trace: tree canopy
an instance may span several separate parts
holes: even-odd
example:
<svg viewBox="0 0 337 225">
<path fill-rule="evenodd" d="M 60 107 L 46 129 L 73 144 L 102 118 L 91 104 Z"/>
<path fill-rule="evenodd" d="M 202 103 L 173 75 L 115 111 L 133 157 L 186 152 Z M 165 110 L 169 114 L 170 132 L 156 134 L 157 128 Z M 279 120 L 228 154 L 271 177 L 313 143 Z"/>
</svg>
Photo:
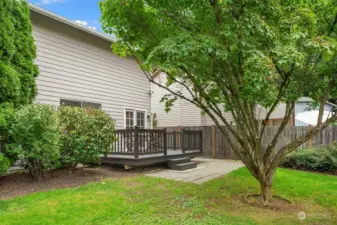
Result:
<svg viewBox="0 0 337 225">
<path fill-rule="evenodd" d="M 172 0 L 168 1 L 146 0 L 102 0 L 101 7 L 103 28 L 106 32 L 115 34 L 118 39 L 112 46 L 114 52 L 120 56 L 132 55 L 137 59 L 148 79 L 177 97 L 182 98 L 199 107 L 212 118 L 236 153 L 245 164 L 255 178 L 261 183 L 262 193 L 266 204 L 270 201 L 273 176 L 280 161 L 285 156 L 337 118 L 331 111 L 331 118 L 323 122 L 324 103 L 330 98 L 335 98 L 337 93 L 336 79 L 337 75 L 337 0 L 331 0 L 199 0 Z M 276 148 L 277 141 L 293 114 L 296 101 L 303 96 L 311 97 L 319 107 L 319 116 L 317 126 L 308 133 L 280 149 Z M 286 103 L 285 116 L 275 136 L 266 149 L 261 143 L 267 120 L 280 102 Z M 158 69 L 166 73 L 168 80 L 166 86 L 154 81 L 151 72 Z M 237 123 L 234 129 L 223 115 L 222 111 L 230 111 Z M 178 92 L 169 88 L 175 82 L 185 88 L 187 92 Z M 226 131 L 221 124 L 238 140 L 238 148 L 231 142 Z M 267 113 L 261 117 L 259 108 L 267 109 Z"/>
<path fill-rule="evenodd" d="M 18 0 L 1 0 L 0 3 L 0 137 L 2 132 L 5 128 L 7 123 L 7 116 L 12 110 L 9 108 L 16 108 L 22 105 L 27 104 L 32 102 L 36 94 L 36 87 L 34 78 L 38 75 L 38 67 L 34 64 L 34 60 L 36 57 L 36 49 L 32 35 L 32 26 L 30 20 L 30 14 L 28 4 L 26 1 Z"/>
</svg>

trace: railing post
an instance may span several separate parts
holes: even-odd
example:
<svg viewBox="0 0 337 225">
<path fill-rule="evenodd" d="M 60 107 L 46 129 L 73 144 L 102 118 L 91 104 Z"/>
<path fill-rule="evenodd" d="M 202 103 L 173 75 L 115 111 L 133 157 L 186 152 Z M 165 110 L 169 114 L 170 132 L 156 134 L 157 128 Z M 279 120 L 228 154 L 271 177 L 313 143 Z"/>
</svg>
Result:
<svg viewBox="0 0 337 225">
<path fill-rule="evenodd" d="M 136 125 L 134 128 L 134 154 L 135 158 L 138 158 L 139 156 L 139 145 L 138 132 L 138 128 Z"/>
<path fill-rule="evenodd" d="M 164 128 L 164 134 L 163 132 L 164 138 L 164 144 L 163 142 L 164 146 L 163 145 L 164 148 L 164 154 L 166 157 L 167 153 L 167 130 L 168 129 Z"/>
<path fill-rule="evenodd" d="M 199 146 L 200 144 L 199 148 L 200 146 L 200 152 L 203 152 L 203 131 L 201 131 L 203 130 L 199 131 Z"/>
<path fill-rule="evenodd" d="M 185 147 L 184 142 L 185 144 L 184 139 L 184 129 L 181 129 L 181 136 L 180 140 L 181 138 L 180 142 L 181 140 L 181 146 L 182 152 L 184 155 L 185 151 Z"/>
<path fill-rule="evenodd" d="M 176 150 L 177 148 L 177 135 L 176 131 L 173 131 L 173 150 Z"/>
</svg>

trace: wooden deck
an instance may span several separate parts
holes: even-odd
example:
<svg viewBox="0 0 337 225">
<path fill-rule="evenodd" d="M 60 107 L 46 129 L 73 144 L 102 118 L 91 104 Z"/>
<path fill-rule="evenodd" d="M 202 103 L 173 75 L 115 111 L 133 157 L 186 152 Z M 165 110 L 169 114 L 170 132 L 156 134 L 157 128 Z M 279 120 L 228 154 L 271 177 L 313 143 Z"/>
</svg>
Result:
<svg viewBox="0 0 337 225">
<path fill-rule="evenodd" d="M 193 158 L 198 156 L 202 156 L 202 152 L 199 150 L 191 150 L 187 151 L 183 154 L 181 150 L 176 150 L 168 149 L 167 154 L 168 155 L 158 154 L 150 154 L 142 155 L 137 158 L 134 157 L 130 155 L 126 155 L 110 154 L 101 157 L 101 163 L 106 164 L 127 165 L 135 166 L 148 165 L 159 163 L 166 162 L 171 159 L 173 159 L 185 157 Z"/>
<path fill-rule="evenodd" d="M 203 151 L 202 144 L 202 131 L 194 131 L 168 132 L 165 130 L 149 130 L 133 128 L 135 129 L 123 130 L 117 130 L 116 136 L 117 140 L 109 152 L 101 156 L 101 163 L 106 164 L 113 164 L 137 166 L 154 164 L 157 163 L 165 162 L 171 159 L 186 157 L 192 158 L 197 156 L 201 156 Z"/>
</svg>

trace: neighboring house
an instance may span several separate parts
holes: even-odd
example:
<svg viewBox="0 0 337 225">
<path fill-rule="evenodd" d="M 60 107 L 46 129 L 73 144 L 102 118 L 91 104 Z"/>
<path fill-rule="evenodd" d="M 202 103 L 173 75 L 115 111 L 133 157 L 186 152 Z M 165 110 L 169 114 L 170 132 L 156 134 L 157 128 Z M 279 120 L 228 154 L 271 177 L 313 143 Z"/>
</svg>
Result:
<svg viewBox="0 0 337 225">
<path fill-rule="evenodd" d="M 43 104 L 49 104 L 57 107 L 61 105 L 66 105 L 101 109 L 107 112 L 116 122 L 116 128 L 130 128 L 136 126 L 143 128 L 151 128 L 151 111 L 150 84 L 143 74 L 136 61 L 131 58 L 121 58 L 113 54 L 110 47 L 114 38 L 59 16 L 34 5 L 30 5 L 33 30 L 33 34 L 37 48 L 37 55 L 36 64 L 39 66 L 40 74 L 36 80 L 38 91 L 36 102 Z"/>
<path fill-rule="evenodd" d="M 310 126 L 308 125 L 314 126 L 317 124 L 318 114 L 319 114 L 318 109 L 318 108 L 319 107 L 315 108 L 310 107 L 313 101 L 311 98 L 305 97 L 301 97 L 296 104 L 295 108 L 294 117 L 294 125 L 297 126 Z M 329 102 L 326 102 L 325 106 L 324 104 L 323 122 L 329 117 L 333 114 L 336 108 L 336 105 Z"/>
<path fill-rule="evenodd" d="M 314 108 L 310 105 L 313 101 L 311 98 L 307 97 L 303 97 L 298 100 L 298 101 L 295 106 L 294 114 L 289 122 L 289 125 L 294 126 L 315 126 L 317 123 L 318 116 L 319 112 L 318 113 L 318 108 Z M 274 111 L 271 116 L 270 120 L 266 121 L 269 125 L 274 126 L 280 125 L 283 119 L 285 112 L 286 108 L 286 104 L 285 103 L 281 103 Z M 324 107 L 323 120 L 323 122 L 330 116 L 334 113 L 334 109 L 337 107 L 334 104 L 327 102 Z"/>
<path fill-rule="evenodd" d="M 167 114 L 164 109 L 164 103 L 160 103 L 161 98 L 166 94 L 170 94 L 168 91 L 160 87 L 155 84 L 151 84 L 151 103 L 152 113 L 156 113 L 158 127 L 196 126 L 205 126 L 214 125 L 213 121 L 209 116 L 204 114 L 201 109 L 189 102 L 183 99 L 178 99 L 172 108 Z M 303 126 L 316 125 L 318 114 L 318 109 L 309 109 L 310 103 L 314 100 L 304 97 L 299 99 L 295 106 L 294 114 L 288 124 L 290 126 Z M 282 103 L 281 102 L 271 114 L 270 119 L 266 122 L 271 126 L 277 126 L 281 124 L 286 110 L 286 104 Z M 325 106 L 325 110 L 323 118 L 325 121 L 329 114 L 337 105 L 327 102 Z M 156 73 L 154 78 L 158 83 L 165 85 L 166 81 L 166 75 L 163 73 Z M 266 117 L 267 109 L 257 107 L 256 113 L 258 117 L 262 119 Z M 175 91 L 181 91 L 186 97 L 188 94 L 184 88 L 177 84 L 174 84 L 169 88 Z M 234 125 L 235 122 L 230 112 L 222 112 L 228 122 Z M 172 99 L 175 96 L 171 95 Z"/>
</svg>

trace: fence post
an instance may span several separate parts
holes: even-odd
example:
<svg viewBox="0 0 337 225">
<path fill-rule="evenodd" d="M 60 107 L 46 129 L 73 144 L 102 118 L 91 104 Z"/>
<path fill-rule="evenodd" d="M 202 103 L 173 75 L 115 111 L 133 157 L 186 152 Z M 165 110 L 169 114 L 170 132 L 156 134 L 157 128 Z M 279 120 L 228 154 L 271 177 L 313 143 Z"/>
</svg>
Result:
<svg viewBox="0 0 337 225">
<path fill-rule="evenodd" d="M 311 134 L 309 141 L 308 139 L 308 148 L 310 148 L 311 150 L 312 146 L 312 138 L 313 138 Z M 312 128 L 311 124 L 310 126 L 309 124 L 308 131 L 309 133 Z"/>
<path fill-rule="evenodd" d="M 212 142 L 212 146 L 211 144 L 212 152 L 212 158 L 215 158 L 215 126 L 212 126 L 212 136 L 211 134 Z"/>
<path fill-rule="evenodd" d="M 177 148 L 177 135 L 176 131 L 173 131 L 173 150 L 176 150 Z"/>
<path fill-rule="evenodd" d="M 180 132 L 181 135 L 180 140 L 181 144 L 180 142 L 181 146 L 182 152 L 184 154 L 185 153 L 185 149 L 184 142 L 185 144 L 184 139 L 184 129 L 181 129 L 181 134 Z"/>
<path fill-rule="evenodd" d="M 181 135 L 178 135 L 177 138 L 178 138 L 177 143 L 178 143 L 177 146 L 181 146 Z M 180 125 L 177 129 L 178 132 L 181 133 L 181 128 Z"/>
<path fill-rule="evenodd" d="M 200 152 L 203 152 L 203 132 L 201 129 L 199 132 L 199 143 L 200 147 L 199 145 L 200 149 Z"/>
<path fill-rule="evenodd" d="M 164 128 L 164 135 L 163 133 L 164 137 L 164 144 L 163 142 L 164 146 L 163 145 L 164 148 L 164 154 L 166 157 L 167 153 L 167 130 L 168 129 Z"/>
<path fill-rule="evenodd" d="M 139 147 L 138 132 L 138 128 L 136 125 L 134 128 L 134 154 L 135 158 L 138 158 L 139 156 Z"/>
</svg>

